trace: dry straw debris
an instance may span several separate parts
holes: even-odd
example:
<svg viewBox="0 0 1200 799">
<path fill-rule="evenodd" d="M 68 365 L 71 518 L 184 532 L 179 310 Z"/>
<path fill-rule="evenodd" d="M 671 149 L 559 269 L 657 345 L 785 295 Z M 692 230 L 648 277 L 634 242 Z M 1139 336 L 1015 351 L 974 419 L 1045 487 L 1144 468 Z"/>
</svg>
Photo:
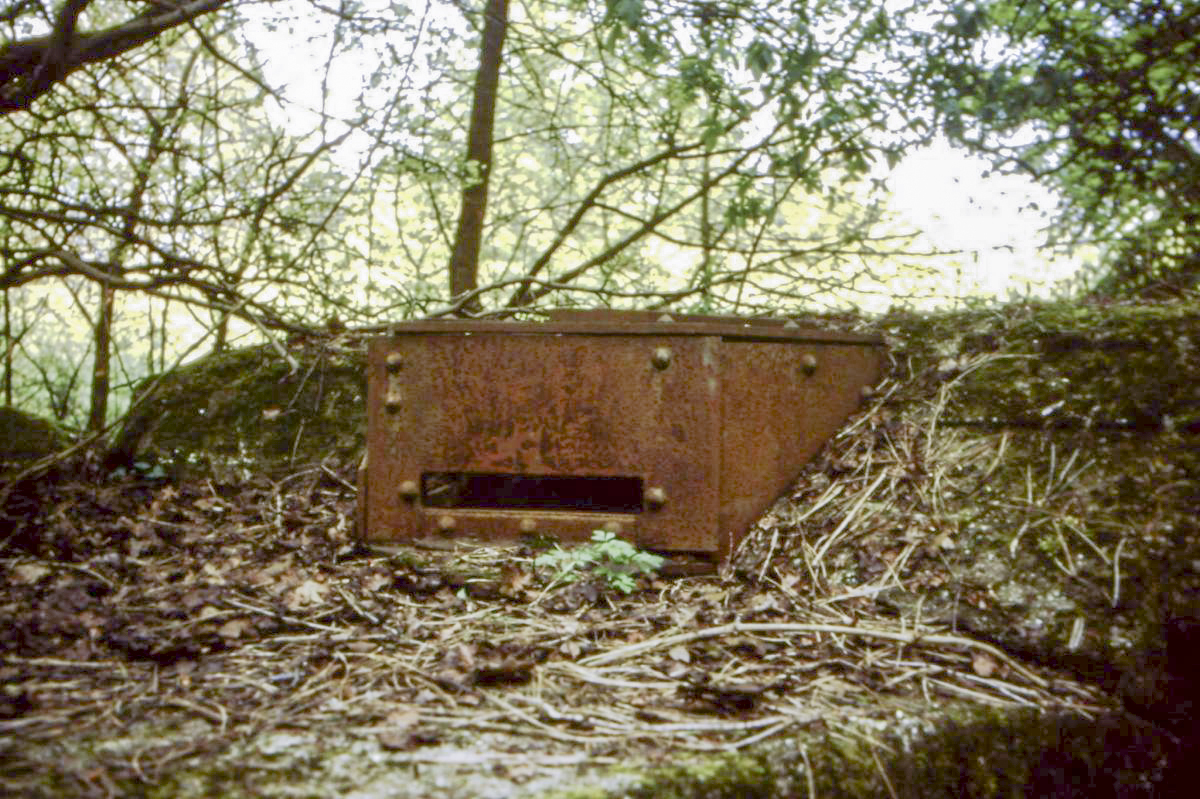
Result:
<svg viewBox="0 0 1200 799">
<path fill-rule="evenodd" d="M 471 743 L 487 732 L 513 736 L 534 759 L 613 758 L 681 750 L 735 750 L 800 728 L 836 728 L 849 716 L 923 707 L 947 697 L 1001 707 L 1030 706 L 1094 712 L 1108 701 L 1085 686 L 1024 664 L 994 645 L 964 632 L 936 609 L 891 612 L 875 599 L 890 588 L 918 592 L 948 578 L 947 555 L 961 545 L 957 509 L 1005 457 L 1005 436 L 968 437 L 938 424 L 950 383 L 927 400 L 898 407 L 893 398 L 905 387 L 893 380 L 839 436 L 718 575 L 644 579 L 628 597 L 587 580 L 551 587 L 532 564 L 538 552 L 520 547 L 386 554 L 363 549 L 351 538 L 353 487 L 338 467 L 319 465 L 275 482 L 264 479 L 226 485 L 203 481 L 174 485 L 127 479 L 98 484 L 64 479 L 34 490 L 35 511 L 18 521 L 0 561 L 0 601 L 7 621 L 0 633 L 0 786 L 17 794 L 55 769 L 59 786 L 82 791 L 160 780 L 173 770 L 268 731 L 333 730 L 370 739 L 417 762 L 437 743 Z M 1057 466 L 1055 483 L 1030 487 L 1025 530 L 1086 464 L 1075 454 Z M 67 741 L 127 738 L 138 729 L 149 730 L 135 750 L 90 746 L 90 759 L 51 757 Z M 851 569 L 867 578 L 852 586 L 843 577 Z"/>
</svg>

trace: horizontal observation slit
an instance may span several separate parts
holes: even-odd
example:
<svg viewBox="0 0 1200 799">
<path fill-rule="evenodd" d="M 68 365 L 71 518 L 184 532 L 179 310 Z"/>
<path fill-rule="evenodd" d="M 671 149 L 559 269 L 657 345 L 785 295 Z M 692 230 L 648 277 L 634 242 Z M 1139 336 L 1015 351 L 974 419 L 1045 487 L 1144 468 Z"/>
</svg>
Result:
<svg viewBox="0 0 1200 799">
<path fill-rule="evenodd" d="M 643 479 L 638 477 L 614 476 L 537 476 L 507 473 L 453 472 L 426 472 L 421 475 L 421 501 L 426 507 L 476 509 L 518 509 L 608 513 L 640 513 L 643 509 Z"/>
</svg>

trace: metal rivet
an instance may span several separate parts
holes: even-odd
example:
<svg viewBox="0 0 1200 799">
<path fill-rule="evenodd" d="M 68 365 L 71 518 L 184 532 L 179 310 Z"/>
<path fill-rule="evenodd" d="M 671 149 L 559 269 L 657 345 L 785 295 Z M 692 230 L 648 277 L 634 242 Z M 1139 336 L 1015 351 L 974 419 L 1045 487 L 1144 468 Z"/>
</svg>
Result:
<svg viewBox="0 0 1200 799">
<path fill-rule="evenodd" d="M 535 533 L 537 530 L 537 523 L 535 519 L 527 517 L 520 520 L 519 528 L 522 533 L 529 534 Z"/>
<path fill-rule="evenodd" d="M 805 375 L 813 375 L 817 369 L 818 363 L 817 358 L 811 354 L 804 354 L 801 359 L 801 368 Z"/>
<path fill-rule="evenodd" d="M 454 530 L 456 526 L 456 521 L 453 516 L 444 515 L 438 518 L 438 529 L 445 533 L 448 533 Z"/>
<path fill-rule="evenodd" d="M 622 531 L 622 527 L 620 523 L 615 521 L 610 521 L 602 524 L 602 529 L 606 532 L 608 532 L 618 536 Z"/>
<path fill-rule="evenodd" d="M 651 359 L 654 367 L 660 370 L 666 369 L 669 365 L 671 361 L 672 355 L 670 348 L 666 347 L 657 347 L 654 352 Z"/>
<path fill-rule="evenodd" d="M 399 492 L 404 499 L 411 501 L 416 499 L 419 493 L 419 485 L 414 481 L 408 480 L 402 482 L 399 487 Z"/>
<path fill-rule="evenodd" d="M 386 370 L 391 373 L 396 373 L 403 367 L 403 356 L 399 353 L 394 352 L 388 354 L 385 359 L 386 365 Z"/>
<path fill-rule="evenodd" d="M 666 502 L 667 497 L 665 491 L 662 487 L 655 486 L 646 490 L 645 495 L 645 500 L 648 505 L 653 508 L 661 508 Z"/>
</svg>

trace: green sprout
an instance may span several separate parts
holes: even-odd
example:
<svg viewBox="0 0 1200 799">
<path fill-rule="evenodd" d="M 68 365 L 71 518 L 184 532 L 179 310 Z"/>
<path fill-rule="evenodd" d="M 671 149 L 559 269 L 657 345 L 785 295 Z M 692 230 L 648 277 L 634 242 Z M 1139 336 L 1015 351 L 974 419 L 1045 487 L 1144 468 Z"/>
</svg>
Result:
<svg viewBox="0 0 1200 799">
<path fill-rule="evenodd" d="M 642 550 L 608 531 L 596 530 L 592 535 L 591 543 L 566 550 L 557 545 L 534 560 L 535 566 L 553 569 L 555 573 L 550 585 L 576 581 L 586 572 L 606 582 L 609 587 L 625 594 L 631 593 L 636 586 L 635 576 L 642 574 L 652 574 L 664 564 L 664 558 Z"/>
</svg>

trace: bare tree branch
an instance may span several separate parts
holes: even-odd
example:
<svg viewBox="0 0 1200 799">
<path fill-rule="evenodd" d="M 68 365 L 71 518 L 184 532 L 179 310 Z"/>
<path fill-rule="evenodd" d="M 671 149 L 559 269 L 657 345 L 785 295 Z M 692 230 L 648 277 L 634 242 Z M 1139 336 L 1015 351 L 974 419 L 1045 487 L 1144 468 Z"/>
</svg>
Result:
<svg viewBox="0 0 1200 799">
<path fill-rule="evenodd" d="M 28 109 L 31 103 L 80 67 L 113 58 L 145 44 L 164 32 L 216 10 L 227 4 L 230 0 L 169 0 L 154 3 L 147 10 L 123 23 L 100 31 L 80 33 L 75 28 L 78 18 L 92 0 L 66 0 L 55 18 L 54 29 L 48 34 L 0 44 L 0 115 Z"/>
</svg>

